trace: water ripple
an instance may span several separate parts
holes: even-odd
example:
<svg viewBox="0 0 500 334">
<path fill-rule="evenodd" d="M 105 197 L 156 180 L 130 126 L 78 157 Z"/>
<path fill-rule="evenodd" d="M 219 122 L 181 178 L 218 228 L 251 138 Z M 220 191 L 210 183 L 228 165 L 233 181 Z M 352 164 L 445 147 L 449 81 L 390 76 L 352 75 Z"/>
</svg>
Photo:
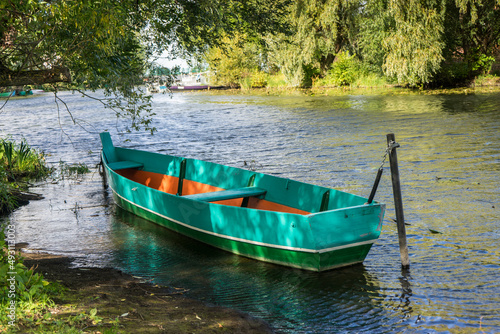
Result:
<svg viewBox="0 0 500 334">
<path fill-rule="evenodd" d="M 96 172 L 79 181 L 65 180 L 55 184 L 40 184 L 33 190 L 44 194 L 46 198 L 19 209 L 7 219 L 16 224 L 18 240 L 29 242 L 32 249 L 77 256 L 76 265 L 112 266 L 159 283 L 191 289 L 189 295 L 213 303 L 237 308 L 268 320 L 279 333 L 437 333 L 491 333 L 500 332 L 500 285 L 499 281 L 500 193 L 499 165 L 500 94 L 445 95 L 310 97 L 232 96 L 181 93 L 173 96 L 157 95 L 154 99 L 156 136 L 143 133 L 120 134 L 128 125 L 95 103 L 64 91 L 61 95 L 83 127 L 75 127 L 65 113 L 58 118 L 53 98 L 48 94 L 10 101 L 1 115 L 0 134 L 18 139 L 25 135 L 28 142 L 49 154 L 48 161 L 56 165 L 60 162 L 96 164 L 99 160 L 99 131 L 110 130 L 116 144 L 243 167 L 245 162 L 260 171 L 313 183 L 367 196 L 385 151 L 385 133 L 394 132 L 401 147 L 398 151 L 400 164 L 411 267 L 410 271 L 401 271 L 396 226 L 390 219 L 395 217 L 388 168 L 375 199 L 388 204 L 382 236 L 373 247 L 363 265 L 317 274 L 262 263 L 219 251 L 173 233 L 116 208 Z"/>
</svg>

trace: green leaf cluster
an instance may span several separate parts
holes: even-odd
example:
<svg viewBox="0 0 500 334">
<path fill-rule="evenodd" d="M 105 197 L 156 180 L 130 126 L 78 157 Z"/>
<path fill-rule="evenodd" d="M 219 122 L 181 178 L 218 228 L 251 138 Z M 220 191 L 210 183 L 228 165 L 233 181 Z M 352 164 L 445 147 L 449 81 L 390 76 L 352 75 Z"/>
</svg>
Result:
<svg viewBox="0 0 500 334">
<path fill-rule="evenodd" d="M 190 54 L 202 54 L 211 46 L 221 45 L 223 37 L 238 33 L 245 34 L 250 40 L 266 32 L 283 29 L 282 17 L 289 0 L 202 0 L 198 1 L 186 0 L 98 0 L 47 1 L 31 0 L 3 0 L 0 4 L 0 83 L 4 72 L 13 75 L 29 71 L 59 68 L 70 69 L 72 82 L 69 88 L 77 89 L 85 95 L 84 91 L 103 89 L 106 98 L 100 100 L 104 106 L 113 110 L 118 117 L 126 117 L 132 120 L 129 130 L 143 128 L 152 132 L 156 130 L 152 125 L 154 114 L 151 109 L 150 97 L 137 86 L 142 83 L 142 76 L 150 66 L 151 57 L 168 49 L 175 55 Z M 42 84 L 44 78 L 37 77 L 29 84 Z M 51 88 L 57 92 L 58 84 Z"/>
<path fill-rule="evenodd" d="M 10 212 L 18 206 L 18 199 L 12 194 L 20 189 L 24 190 L 26 187 L 21 181 L 24 179 L 38 179 L 48 175 L 52 171 L 45 164 L 45 157 L 44 153 L 30 147 L 24 139 L 18 144 L 11 140 L 7 139 L 0 139 L 0 214 L 6 213 Z"/>
<path fill-rule="evenodd" d="M 235 88 L 246 84 L 243 82 L 248 82 L 247 85 L 252 86 L 252 77 L 255 77 L 255 84 L 263 84 L 264 78 L 258 76 L 265 60 L 262 57 L 262 53 L 258 44 L 249 42 L 246 36 L 238 34 L 231 37 L 233 38 L 225 37 L 222 39 L 224 47 L 217 46 L 210 48 L 206 54 L 205 59 L 214 71 L 210 80 L 216 84 L 221 84 Z"/>
</svg>

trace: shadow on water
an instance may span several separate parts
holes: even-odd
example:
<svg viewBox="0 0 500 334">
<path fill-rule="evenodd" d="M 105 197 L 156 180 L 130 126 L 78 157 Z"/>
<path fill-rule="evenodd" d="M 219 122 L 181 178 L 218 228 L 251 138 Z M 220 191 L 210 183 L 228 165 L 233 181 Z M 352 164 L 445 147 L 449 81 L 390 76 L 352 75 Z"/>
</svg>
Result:
<svg viewBox="0 0 500 334">
<path fill-rule="evenodd" d="M 242 257 L 217 249 L 181 235 L 117 208 L 112 221 L 113 264 L 157 283 L 189 289 L 187 295 L 254 314 L 267 320 L 280 332 L 307 333 L 324 333 L 362 331 L 385 332 L 384 328 L 393 326 L 399 320 L 388 315 L 383 295 L 378 294 L 381 288 L 378 278 L 361 265 L 319 273 L 287 268 Z M 406 271 L 400 279 L 401 289 L 394 292 L 399 295 L 400 303 L 395 307 L 401 314 L 400 319 L 412 314 L 410 276 Z"/>
</svg>

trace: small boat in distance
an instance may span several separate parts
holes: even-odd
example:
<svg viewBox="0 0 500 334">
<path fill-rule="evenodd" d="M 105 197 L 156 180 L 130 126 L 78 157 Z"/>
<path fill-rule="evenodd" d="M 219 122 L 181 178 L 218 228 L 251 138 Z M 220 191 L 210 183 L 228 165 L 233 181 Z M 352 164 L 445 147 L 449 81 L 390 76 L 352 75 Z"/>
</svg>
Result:
<svg viewBox="0 0 500 334">
<path fill-rule="evenodd" d="M 5 97 L 22 96 L 33 95 L 33 91 L 30 89 L 26 90 L 22 89 L 15 89 L 17 90 L 2 92 L 0 92 L 0 97 Z"/>
<path fill-rule="evenodd" d="M 184 74 L 177 76 L 172 85 L 172 86 L 168 88 L 172 91 L 187 90 L 202 90 L 221 89 L 225 89 L 225 86 L 217 85 L 209 85 L 209 71 L 205 72 Z"/>
<path fill-rule="evenodd" d="M 8 97 L 15 96 L 15 91 L 9 91 L 5 92 L 0 92 L 0 97 Z"/>
<path fill-rule="evenodd" d="M 204 161 L 118 147 L 114 147 L 109 133 L 103 131 L 100 135 L 103 148 L 102 159 L 107 181 L 117 204 L 125 210 L 182 234 L 221 249 L 250 258 L 305 270 L 320 271 L 362 263 L 381 232 L 385 205 L 375 202 L 368 204 L 365 198 L 337 190 L 247 170 Z"/>
</svg>

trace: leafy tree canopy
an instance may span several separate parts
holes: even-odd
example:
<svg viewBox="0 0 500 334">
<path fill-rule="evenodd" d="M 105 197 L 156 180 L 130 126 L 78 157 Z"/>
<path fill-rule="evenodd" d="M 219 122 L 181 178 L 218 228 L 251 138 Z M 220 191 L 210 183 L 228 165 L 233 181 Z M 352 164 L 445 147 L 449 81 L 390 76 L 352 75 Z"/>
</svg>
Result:
<svg viewBox="0 0 500 334">
<path fill-rule="evenodd" d="M 295 0 L 289 7 L 287 18 L 293 34 L 280 34 L 266 38 L 271 54 L 270 59 L 274 59 L 291 85 L 300 86 L 307 85 L 312 76 L 324 76 L 341 54 L 346 51 L 362 60 L 364 67 L 393 79 L 401 84 L 413 86 L 425 84 L 449 84 L 455 82 L 462 82 L 480 73 L 488 71 L 499 49 L 500 37 L 500 0 L 380 0 L 358 1 L 334 0 Z"/>
<path fill-rule="evenodd" d="M 144 127 L 149 130 L 152 114 L 149 105 L 149 98 L 139 90 L 135 88 L 153 55 L 173 46 L 178 53 L 206 50 L 207 46 L 219 43 L 222 34 L 244 31 L 250 35 L 281 28 L 281 22 L 276 19 L 285 6 L 281 3 L 268 0 L 198 0 L 71 0 L 1 0 L 0 5 L 0 87 L 44 84 L 58 82 L 71 82 L 74 88 L 83 88 L 91 90 L 104 89 L 107 96 L 117 98 L 102 100 L 106 106 L 114 109 L 118 115 L 126 115 L 133 120 L 133 128 Z"/>
</svg>

